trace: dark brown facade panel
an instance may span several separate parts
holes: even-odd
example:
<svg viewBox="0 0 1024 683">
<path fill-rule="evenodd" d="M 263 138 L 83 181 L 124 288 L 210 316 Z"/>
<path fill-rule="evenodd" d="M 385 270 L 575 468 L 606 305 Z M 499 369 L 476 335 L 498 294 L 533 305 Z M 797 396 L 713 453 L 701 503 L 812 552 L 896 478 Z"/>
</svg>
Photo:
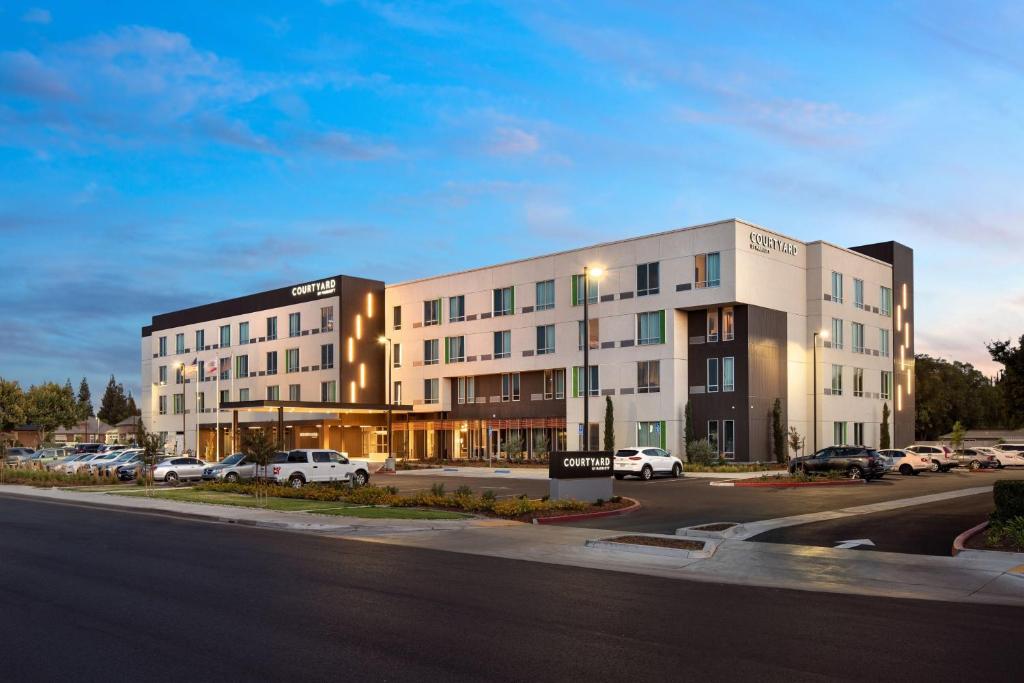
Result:
<svg viewBox="0 0 1024 683">
<path fill-rule="evenodd" d="M 486 419 L 490 418 L 505 419 L 551 417 L 566 417 L 566 399 L 531 400 L 534 395 L 544 396 L 544 371 L 520 372 L 520 401 L 489 402 L 491 397 L 500 397 L 502 393 L 502 374 L 479 375 L 474 377 L 475 397 L 487 399 L 487 403 L 457 404 L 457 378 L 450 378 L 453 401 L 450 417 L 454 419 Z"/>
</svg>

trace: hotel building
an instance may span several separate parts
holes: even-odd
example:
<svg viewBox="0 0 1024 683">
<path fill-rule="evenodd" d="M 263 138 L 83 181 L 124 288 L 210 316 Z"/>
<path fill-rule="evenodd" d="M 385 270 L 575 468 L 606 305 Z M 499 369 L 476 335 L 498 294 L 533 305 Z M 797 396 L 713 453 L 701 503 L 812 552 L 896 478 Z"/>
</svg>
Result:
<svg viewBox="0 0 1024 683">
<path fill-rule="evenodd" d="M 193 449 L 198 434 L 201 456 L 214 440 L 217 396 L 222 403 L 222 454 L 241 428 L 279 419 L 288 445 L 337 446 L 361 456 L 382 456 L 387 450 L 384 409 L 393 402 L 395 454 L 410 458 L 506 455 L 536 456 L 553 449 L 582 447 L 583 400 L 590 401 L 590 448 L 602 447 L 606 404 L 612 402 L 616 445 L 655 445 L 683 454 L 686 414 L 696 439 L 708 439 L 726 460 L 772 461 L 772 410 L 778 400 L 784 429 L 795 428 L 805 440 L 804 452 L 835 443 L 879 445 L 884 403 L 888 404 L 893 445 L 905 445 L 914 439 L 913 253 L 895 241 L 847 248 L 819 241 L 802 242 L 740 220 L 728 220 L 391 285 L 337 275 L 332 293 L 297 286 L 158 316 L 143 331 L 143 407 L 146 424 Z M 199 423 L 178 411 L 197 405 L 174 365 L 208 357 L 217 359 L 221 394 L 213 395 L 210 377 L 200 377 Z M 253 332 L 271 318 L 289 322 L 296 313 L 300 322 L 280 336 Z M 590 397 L 583 399 L 583 343 L 589 344 Z M 287 364 L 270 375 L 271 353 Z M 584 266 L 603 273 L 583 284 Z M 587 296 L 590 322 L 584 330 L 582 303 Z M 328 324 L 328 307 L 339 316 Z"/>
</svg>

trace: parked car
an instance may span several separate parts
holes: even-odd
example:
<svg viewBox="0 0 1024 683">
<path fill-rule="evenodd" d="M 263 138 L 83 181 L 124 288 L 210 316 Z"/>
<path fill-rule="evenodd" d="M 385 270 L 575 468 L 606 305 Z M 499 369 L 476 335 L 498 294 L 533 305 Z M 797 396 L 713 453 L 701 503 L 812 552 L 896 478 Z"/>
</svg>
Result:
<svg viewBox="0 0 1024 683">
<path fill-rule="evenodd" d="M 952 456 L 952 451 L 949 447 L 943 446 L 921 445 L 916 444 L 907 447 L 905 450 L 927 456 L 932 462 L 932 467 L 930 468 L 932 472 L 947 472 L 959 464 Z"/>
<path fill-rule="evenodd" d="M 108 474 L 115 473 L 119 467 L 131 464 L 142 460 L 142 449 L 127 449 L 118 452 L 116 457 L 112 460 L 103 462 L 98 465 L 94 463 L 89 466 L 94 467 L 99 474 Z"/>
<path fill-rule="evenodd" d="M 894 462 L 893 458 L 883 451 L 880 450 L 876 452 L 884 467 L 886 473 L 893 472 Z"/>
<path fill-rule="evenodd" d="M 153 468 L 153 480 L 158 481 L 164 481 L 170 484 L 175 484 L 182 480 L 200 480 L 207 465 L 204 461 L 189 457 L 178 457 L 165 460 L 156 464 Z"/>
<path fill-rule="evenodd" d="M 145 465 L 140 454 L 138 459 L 121 465 L 117 465 L 114 471 L 117 477 L 121 481 L 130 481 L 137 478 Z"/>
<path fill-rule="evenodd" d="M 230 469 L 235 473 L 231 480 L 233 482 L 241 480 L 238 472 L 233 469 L 240 465 L 245 466 L 245 455 L 241 453 L 235 453 L 228 456 L 219 462 L 211 464 L 203 470 L 202 479 L 205 481 L 224 479 L 222 472 Z M 250 466 L 254 472 L 255 465 Z M 252 477 L 251 472 L 246 478 Z"/>
<path fill-rule="evenodd" d="M 885 466 L 876 451 L 862 446 L 833 446 L 822 449 L 811 455 L 795 458 L 791 460 L 789 467 L 791 473 L 802 472 L 808 474 L 823 473 L 831 471 L 839 471 L 844 473 L 851 479 L 863 479 L 867 480 L 884 477 L 885 471 Z"/>
<path fill-rule="evenodd" d="M 932 466 L 932 462 L 929 457 L 901 449 L 884 449 L 877 452 L 890 458 L 892 463 L 888 471 L 897 472 L 905 476 L 916 475 L 923 471 L 929 471 Z"/>
<path fill-rule="evenodd" d="M 276 454 L 263 475 L 270 480 L 297 488 L 301 487 L 307 483 L 337 481 L 350 481 L 359 486 L 369 483 L 370 470 L 368 462 L 359 460 L 349 460 L 346 453 L 321 449 L 299 449 Z"/>
<path fill-rule="evenodd" d="M 976 470 L 984 468 L 990 468 L 995 469 L 999 467 L 999 462 L 995 455 L 985 452 L 978 448 L 967 448 L 955 451 L 954 450 L 953 457 L 957 462 L 959 467 L 967 467 L 972 470 Z"/>
<path fill-rule="evenodd" d="M 65 474 L 75 474 L 81 472 L 88 472 L 89 464 L 95 460 L 104 456 L 104 453 L 95 452 L 83 454 L 85 457 L 81 458 L 77 458 L 69 462 L 65 466 Z"/>
<path fill-rule="evenodd" d="M 58 460 L 64 457 L 65 453 L 64 449 L 56 448 L 45 448 L 36 451 L 31 454 L 25 462 L 37 466 L 45 466 L 50 463 Z"/>
<path fill-rule="evenodd" d="M 1024 466 L 1024 449 L 1018 450 L 1011 449 L 1009 450 L 998 447 L 990 448 L 986 447 L 986 449 L 996 456 L 1000 467 L 1015 466 Z"/>
<path fill-rule="evenodd" d="M 615 479 L 620 480 L 629 475 L 634 475 L 646 481 L 657 475 L 681 476 L 683 472 L 683 464 L 678 457 L 672 456 L 671 452 L 655 447 L 628 447 L 616 451 L 613 460 L 613 471 Z"/>
<path fill-rule="evenodd" d="M 63 473 L 67 472 L 66 466 L 74 461 L 87 459 L 94 454 L 89 453 L 73 453 L 68 456 L 46 464 L 46 469 Z"/>
<path fill-rule="evenodd" d="M 94 453 L 98 451 L 105 444 L 97 443 L 81 443 L 75 445 L 74 449 L 75 453 Z"/>
<path fill-rule="evenodd" d="M 21 447 L 13 447 L 7 449 L 7 450 L 4 462 L 10 466 L 18 466 L 24 464 L 31 456 L 34 452 L 34 449 Z"/>
<path fill-rule="evenodd" d="M 97 472 L 100 468 L 112 463 L 117 460 L 122 451 L 98 451 L 95 457 L 88 461 L 86 465 L 82 468 L 86 473 L 92 473 Z"/>
</svg>

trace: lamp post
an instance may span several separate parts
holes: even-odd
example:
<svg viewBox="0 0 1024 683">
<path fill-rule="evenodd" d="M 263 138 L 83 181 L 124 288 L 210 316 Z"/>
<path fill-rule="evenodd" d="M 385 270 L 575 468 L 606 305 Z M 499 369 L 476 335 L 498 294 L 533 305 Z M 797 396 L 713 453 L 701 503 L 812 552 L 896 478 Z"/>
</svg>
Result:
<svg viewBox="0 0 1024 683">
<path fill-rule="evenodd" d="M 396 471 L 393 444 L 393 424 L 392 420 L 393 400 L 393 391 L 392 372 L 393 364 L 392 360 L 393 348 L 393 341 L 388 337 L 383 335 L 378 338 L 378 342 L 387 345 L 387 381 L 388 385 L 387 394 L 388 398 L 387 419 L 388 460 L 386 466 L 389 471 Z"/>
<path fill-rule="evenodd" d="M 812 381 L 813 419 L 813 423 L 812 427 L 813 433 L 812 444 L 814 454 L 818 451 L 817 446 L 818 444 L 817 437 L 818 424 L 817 417 L 817 339 L 819 336 L 824 340 L 828 338 L 829 334 L 828 330 L 822 329 L 814 331 L 812 339 L 813 352 L 813 377 Z"/>
<path fill-rule="evenodd" d="M 583 438 L 584 445 L 581 450 L 590 451 L 589 432 L 590 428 L 589 417 L 590 380 L 589 371 L 589 286 L 590 278 L 599 279 L 603 273 L 603 268 L 584 266 L 583 271 L 583 311 L 584 315 L 583 326 Z"/>
<path fill-rule="evenodd" d="M 187 435 L 186 426 L 186 376 L 185 365 L 182 361 L 175 364 L 176 371 L 180 373 L 182 388 L 181 397 L 182 395 L 182 455 L 184 455 L 186 444 Z"/>
</svg>

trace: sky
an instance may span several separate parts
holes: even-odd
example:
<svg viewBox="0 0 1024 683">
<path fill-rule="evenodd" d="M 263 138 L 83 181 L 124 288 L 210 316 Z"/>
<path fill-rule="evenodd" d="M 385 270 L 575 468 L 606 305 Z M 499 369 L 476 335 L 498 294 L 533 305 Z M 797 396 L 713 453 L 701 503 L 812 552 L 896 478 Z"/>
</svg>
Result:
<svg viewBox="0 0 1024 683">
<path fill-rule="evenodd" d="M 822 239 L 844 246 L 895 239 L 916 249 L 917 351 L 997 370 L 983 344 L 1024 335 L 1024 4 L 1017 2 L 750 2 L 620 1 L 420 2 L 359 0 L 0 3 L 0 375 L 25 384 L 88 377 L 96 402 L 111 372 L 139 396 L 139 329 L 155 314 L 340 273 L 400 281 L 736 216 L 805 241 Z"/>
</svg>

